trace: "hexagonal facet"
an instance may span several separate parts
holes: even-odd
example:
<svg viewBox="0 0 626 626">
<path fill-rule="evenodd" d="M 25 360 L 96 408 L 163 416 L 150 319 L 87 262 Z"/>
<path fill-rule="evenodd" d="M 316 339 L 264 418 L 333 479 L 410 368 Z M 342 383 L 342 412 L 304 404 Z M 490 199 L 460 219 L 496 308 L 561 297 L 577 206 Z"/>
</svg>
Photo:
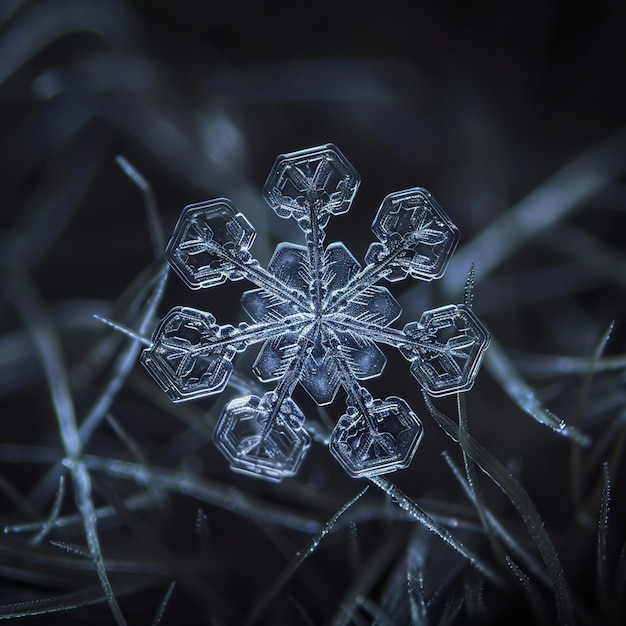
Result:
<svg viewBox="0 0 626 626">
<path fill-rule="evenodd" d="M 334 360 L 322 346 L 320 339 L 312 347 L 304 365 L 302 374 L 298 380 L 303 387 L 318 405 L 326 405 L 333 401 L 341 383 Z M 262 347 L 253 366 L 253 371 L 262 382 L 268 382 L 281 379 L 286 373 L 292 360 L 297 353 L 300 333 L 284 333 L 277 337 L 267 340 Z"/>
<path fill-rule="evenodd" d="M 347 285 L 350 279 L 361 269 L 361 265 L 344 244 L 340 242 L 334 242 L 327 247 L 324 253 L 325 276 L 324 277 L 325 286 L 328 291 L 333 291 L 341 288 Z"/>
<path fill-rule="evenodd" d="M 412 361 L 411 372 L 429 394 L 435 397 L 469 390 L 472 386 L 490 340 L 489 333 L 469 308 L 460 304 L 446 306 L 423 313 L 419 322 L 414 322 L 406 325 L 403 331 L 412 342 L 400 346 L 400 350 L 407 359 Z"/>
<path fill-rule="evenodd" d="M 274 275 L 286 284 L 302 293 L 306 293 L 308 289 L 308 284 L 304 278 L 302 273 L 307 264 L 307 249 L 302 246 L 286 243 L 280 243 L 276 248 L 268 264 L 268 272 Z"/>
<path fill-rule="evenodd" d="M 308 293 L 308 285 L 304 270 L 307 260 L 307 251 L 304 247 L 291 244 L 282 243 L 277 246 L 268 265 L 268 272 L 286 285 L 303 294 Z M 265 289 L 254 289 L 243 293 L 241 299 L 242 306 L 254 321 L 274 321 L 279 317 L 284 317 L 295 313 L 299 310 L 293 302 L 286 302 Z"/>
<path fill-rule="evenodd" d="M 275 481 L 295 475 L 310 445 L 310 437 L 302 425 L 305 418 L 298 406 L 289 398 L 285 399 L 279 408 L 274 405 L 273 393 L 267 393 L 261 399 L 256 396 L 248 396 L 231 401 L 226 405 L 215 429 L 214 437 L 216 445 L 230 461 L 231 469 Z"/>
<path fill-rule="evenodd" d="M 348 474 L 354 477 L 371 476 L 390 472 L 408 467 L 422 438 L 423 432 L 422 423 L 404 400 L 396 397 L 388 397 L 384 401 L 374 400 L 370 409 L 370 419 L 361 414 L 355 407 L 348 407 L 347 413 L 341 417 L 331 435 L 329 449 Z"/>
<path fill-rule="evenodd" d="M 197 289 L 221 284 L 228 279 L 235 280 L 245 277 L 233 262 L 233 257 L 243 261 L 250 258 L 249 250 L 253 243 L 256 235 L 255 230 L 245 217 L 239 213 L 229 200 L 223 198 L 187 206 L 178 221 L 171 239 L 166 249 L 165 256 L 171 266 L 190 288 Z"/>
<path fill-rule="evenodd" d="M 384 354 L 373 341 L 365 337 L 342 331 L 334 331 L 334 334 L 339 340 L 344 349 L 344 355 L 350 370 L 357 380 L 364 380 L 374 378 L 380 375 L 384 369 L 387 360 Z"/>
<path fill-rule="evenodd" d="M 340 386 L 340 379 L 334 359 L 323 346 L 320 339 L 316 344 L 311 351 L 311 355 L 306 362 L 300 382 L 303 387 L 316 403 L 321 406 L 329 404 L 333 401 Z"/>
<path fill-rule="evenodd" d="M 211 339 L 216 337 L 221 330 L 211 314 L 189 308 L 175 307 L 163 318 L 154 331 L 150 348 L 145 349 L 140 357 L 142 363 L 172 401 L 178 402 L 218 393 L 224 389 L 232 371 L 231 361 L 235 350 L 226 351 L 222 348 L 210 349 Z"/>
<path fill-rule="evenodd" d="M 276 337 L 267 340 L 263 345 L 257 357 L 253 366 L 253 370 L 261 382 L 268 382 L 280 379 L 284 374 L 298 347 L 299 333 L 283 333 Z"/>
<path fill-rule="evenodd" d="M 315 211 L 322 226 L 327 222 L 329 216 L 347 212 L 360 183 L 360 177 L 338 148 L 331 143 L 320 147 L 278 156 L 264 187 L 264 197 L 277 214 L 284 218 L 293 217 L 297 220 L 308 220 L 311 208 Z"/>
<path fill-rule="evenodd" d="M 354 319 L 367 320 L 368 323 L 386 327 L 398 318 L 402 312 L 401 306 L 387 288 L 378 286 L 374 286 L 368 288 L 347 303 L 340 313 L 349 318 Z"/>
<path fill-rule="evenodd" d="M 391 264 L 392 271 L 385 277 L 391 281 L 403 280 L 409 273 L 412 277 L 429 281 L 442 276 L 458 243 L 459 231 L 435 201 L 427 190 L 420 188 L 415 188 L 388 195 L 383 201 L 371 227 L 382 244 L 372 244 L 366 255 L 366 263 L 371 264 L 380 263 L 387 257 L 397 251 L 397 255 Z"/>
</svg>

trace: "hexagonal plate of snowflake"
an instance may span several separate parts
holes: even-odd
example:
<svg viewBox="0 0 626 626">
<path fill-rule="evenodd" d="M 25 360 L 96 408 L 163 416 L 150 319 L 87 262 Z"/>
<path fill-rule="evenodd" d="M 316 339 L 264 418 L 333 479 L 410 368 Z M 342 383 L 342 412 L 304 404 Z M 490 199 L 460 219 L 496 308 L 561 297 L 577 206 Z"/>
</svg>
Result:
<svg viewBox="0 0 626 626">
<path fill-rule="evenodd" d="M 290 396 L 299 383 L 318 405 L 332 403 L 340 386 L 345 390 L 347 407 L 330 436 L 329 451 L 351 476 L 370 476 L 408 467 L 422 437 L 423 425 L 405 401 L 399 398 L 374 399 L 359 381 L 380 376 L 387 360 L 376 343 L 394 345 L 411 364 L 410 371 L 431 396 L 439 396 L 467 390 L 472 386 L 490 337 L 472 311 L 464 305 L 450 305 L 425 312 L 419 321 L 407 324 L 401 331 L 390 326 L 400 315 L 402 309 L 387 288 L 376 284 L 382 280 L 399 281 L 409 276 L 428 281 L 442 276 L 458 241 L 458 230 L 425 189 L 415 188 L 390 194 L 383 201 L 371 227 L 378 240 L 369 246 L 363 267 L 342 243 L 323 244 L 328 218 L 348 211 L 359 186 L 359 175 L 336 147 L 331 144 L 278 157 L 264 188 L 264 198 L 280 217 L 295 219 L 304 234 L 305 244 L 279 243 L 266 270 L 249 254 L 256 234 L 252 224 L 225 198 L 186 206 L 166 250 L 166 260 L 191 289 L 211 287 L 229 280 L 246 279 L 257 287 L 243 293 L 241 303 L 253 322 L 221 327 L 210 313 L 183 307 L 174 307 L 156 327 L 151 346 L 143 352 L 141 361 L 174 403 L 222 392 L 231 374 L 233 356 L 254 344 L 262 344 L 253 368 L 261 382 L 275 382 L 275 388 L 261 397 L 251 395 L 232 400 L 224 408 L 215 431 L 215 442 L 235 470 L 272 480 L 295 475 L 310 445 L 304 414 Z"/>
</svg>

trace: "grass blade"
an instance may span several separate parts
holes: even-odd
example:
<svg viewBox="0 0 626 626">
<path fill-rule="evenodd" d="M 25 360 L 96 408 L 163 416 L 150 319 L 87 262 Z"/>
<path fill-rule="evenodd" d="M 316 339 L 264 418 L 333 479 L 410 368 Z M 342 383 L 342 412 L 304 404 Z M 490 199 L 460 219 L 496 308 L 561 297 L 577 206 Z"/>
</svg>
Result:
<svg viewBox="0 0 626 626">
<path fill-rule="evenodd" d="M 581 424 L 590 386 L 595 373 L 597 364 L 613 332 L 616 323 L 613 320 L 609 325 L 593 352 L 589 367 L 581 387 L 580 395 L 578 405 L 578 409 L 575 415 L 575 426 Z M 582 493 L 582 461 L 579 447 L 572 445 L 570 449 L 570 489 L 574 503 L 577 507 L 581 501 Z"/>
<path fill-rule="evenodd" d="M 59 515 L 65 492 L 65 479 L 62 474 L 59 478 L 59 484 L 53 505 L 49 517 L 43 525 L 39 533 L 31 539 L 30 546 L 38 546 L 45 538 L 54 526 Z"/>
<path fill-rule="evenodd" d="M 168 587 L 164 596 L 158 608 L 154 618 L 152 622 L 152 626 L 159 626 L 165 611 L 176 585 L 173 580 Z"/>
<path fill-rule="evenodd" d="M 549 624 L 550 622 L 546 605 L 540 594 L 529 578 L 515 563 L 507 554 L 506 560 L 507 564 L 515 577 L 524 590 L 535 615 L 537 624 Z"/>
<path fill-rule="evenodd" d="M 148 225 L 155 258 L 158 259 L 163 254 L 165 246 L 165 239 L 162 222 L 159 213 L 155 196 L 152 188 L 150 184 L 128 160 L 119 154 L 114 159 L 127 177 L 139 188 L 143 195 L 147 216 Z"/>
<path fill-rule="evenodd" d="M 517 406 L 536 421 L 550 428 L 560 435 L 567 437 L 581 446 L 588 446 L 591 442 L 590 437 L 574 427 L 568 425 L 543 406 L 535 392 L 523 379 L 518 371 L 497 342 L 492 336 L 490 347 L 485 356 L 485 362 L 490 372 Z"/>
<path fill-rule="evenodd" d="M 87 469 L 82 461 L 82 445 L 77 427 L 75 413 L 60 347 L 46 311 L 28 277 L 22 272 L 16 269 L 7 280 L 9 296 L 30 331 L 45 373 L 52 404 L 57 420 L 60 435 L 66 457 L 63 464 L 70 470 L 74 487 L 76 505 L 81 516 L 89 550 L 97 572 L 106 599 L 116 623 L 122 625 L 126 623 L 116 599 L 106 571 L 97 531 L 95 509 L 91 492 L 91 480 Z"/>
<path fill-rule="evenodd" d="M 407 588 L 410 606 L 411 622 L 412 626 L 428 626 L 429 622 L 428 617 L 426 603 L 423 590 L 423 578 L 420 573 L 420 578 L 417 582 L 409 570 L 407 573 Z"/>
<path fill-rule="evenodd" d="M 474 567 L 488 578 L 494 582 L 499 582 L 498 576 L 480 559 L 470 551 L 460 542 L 453 537 L 446 529 L 441 526 L 407 496 L 395 485 L 386 479 L 379 476 L 372 476 L 367 479 L 377 486 L 384 492 L 391 497 L 394 502 L 401 508 L 407 512 L 421 524 L 441 538 L 447 544 L 467 559 Z"/>
<path fill-rule="evenodd" d="M 289 564 L 283 570 L 275 580 L 271 587 L 256 606 L 251 611 L 245 623 L 251 625 L 258 622 L 274 599 L 306 559 L 309 556 L 316 550 L 320 543 L 329 533 L 339 518 L 363 496 L 367 492 L 368 488 L 367 486 L 345 504 L 332 516 L 324 527 L 318 534 L 314 536 L 306 550 L 301 551 L 297 553 Z"/>
<path fill-rule="evenodd" d="M 532 501 L 523 487 L 492 455 L 469 435 L 466 437 L 466 452 L 482 470 L 503 492 L 515 507 L 520 515 L 539 551 L 552 580 L 560 620 L 563 625 L 574 625 L 573 607 L 570 593 L 557 552 Z M 458 442 L 460 438 L 460 434 L 458 426 L 434 406 L 430 398 L 424 393 L 425 402 L 433 418 L 449 437 Z"/>
<path fill-rule="evenodd" d="M 597 539 L 597 561 L 596 565 L 597 575 L 597 590 L 598 600 L 600 608 L 608 611 L 609 599 L 608 591 L 609 587 L 609 578 L 607 552 L 607 540 L 610 511 L 611 484 L 608 466 L 606 462 L 603 468 L 604 482 L 601 499 Z"/>
<path fill-rule="evenodd" d="M 474 261 L 480 269 L 480 279 L 485 277 L 528 241 L 558 222 L 580 205 L 585 200 L 593 196 L 624 172 L 624 152 L 626 148 L 626 130 L 622 129 L 611 138 L 569 163 L 515 206 L 495 220 L 474 239 L 456 252 L 455 263 L 449 269 L 442 282 L 447 294 L 455 295 L 461 291 L 464 279 L 464 268 Z"/>
</svg>

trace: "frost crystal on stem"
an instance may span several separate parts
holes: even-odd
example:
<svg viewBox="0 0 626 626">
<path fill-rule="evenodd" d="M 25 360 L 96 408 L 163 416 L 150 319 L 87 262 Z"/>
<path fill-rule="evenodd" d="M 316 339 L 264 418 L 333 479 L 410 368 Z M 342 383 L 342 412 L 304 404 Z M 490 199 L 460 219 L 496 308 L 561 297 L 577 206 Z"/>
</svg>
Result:
<svg viewBox="0 0 626 626">
<path fill-rule="evenodd" d="M 408 467 L 423 434 L 423 425 L 407 403 L 398 397 L 376 399 L 358 382 L 381 375 L 387 359 L 375 343 L 394 345 L 411 364 L 411 372 L 430 395 L 439 396 L 467 390 L 472 386 L 489 341 L 488 333 L 470 309 L 459 303 L 424 312 L 419 322 L 410 322 L 401 331 L 390 326 L 400 315 L 401 307 L 386 287 L 375 284 L 384 279 L 393 282 L 410 277 L 428 281 L 441 277 L 456 247 L 459 231 L 425 189 L 415 188 L 389 194 L 382 203 L 371 227 L 378 240 L 369 246 L 363 268 L 342 242 L 324 246 L 325 228 L 331 216 L 348 212 L 361 179 L 336 146 L 330 144 L 278 157 L 265 186 L 264 197 L 280 218 L 294 218 L 303 232 L 306 245 L 279 243 L 266 270 L 249 253 L 256 234 L 252 224 L 225 198 L 186 206 L 166 250 L 166 260 L 191 289 L 212 287 L 230 280 L 248 279 L 257 288 L 244 292 L 240 301 L 253 322 L 219 326 L 212 314 L 182 306 L 172 309 L 154 330 L 152 345 L 143 352 L 141 361 L 174 403 L 222 392 L 231 374 L 233 356 L 254 344 L 262 344 L 253 368 L 261 382 L 275 382 L 274 390 L 259 397 L 252 395 L 234 399 L 225 406 L 215 431 L 215 442 L 235 470 L 276 481 L 296 473 L 310 445 L 304 414 L 290 396 L 299 383 L 319 406 L 332 403 L 340 386 L 345 390 L 347 408 L 331 434 L 330 451 L 351 477 L 372 476 Z"/>
</svg>

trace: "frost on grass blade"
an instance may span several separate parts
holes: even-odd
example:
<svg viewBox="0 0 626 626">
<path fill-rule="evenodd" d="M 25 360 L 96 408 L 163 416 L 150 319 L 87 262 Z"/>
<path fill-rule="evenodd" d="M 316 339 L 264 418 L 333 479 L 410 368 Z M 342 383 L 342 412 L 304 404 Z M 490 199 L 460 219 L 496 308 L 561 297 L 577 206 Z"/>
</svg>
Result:
<svg viewBox="0 0 626 626">
<path fill-rule="evenodd" d="M 151 345 L 142 355 L 142 363 L 174 402 L 220 393 L 229 380 L 234 356 L 255 343 L 261 345 L 252 370 L 263 383 L 275 383 L 274 390 L 260 397 L 252 395 L 234 399 L 225 406 L 215 431 L 215 442 L 235 470 L 274 481 L 296 474 L 310 445 L 304 414 L 291 397 L 296 385 L 301 385 L 319 406 L 333 402 L 340 388 L 345 392 L 347 409 L 331 434 L 330 451 L 350 476 L 370 477 L 408 467 L 423 435 L 423 425 L 404 399 L 393 397 L 375 400 L 359 382 L 380 376 L 387 361 L 377 342 L 396 347 L 411 363 L 411 373 L 433 397 L 463 391 L 471 388 L 490 339 L 486 330 L 467 306 L 451 305 L 424 312 L 419 322 L 408 323 L 401 331 L 390 326 L 401 315 L 401 307 L 386 287 L 375 284 L 383 280 L 394 282 L 410 277 L 428 281 L 442 276 L 458 243 L 458 230 L 426 190 L 417 188 L 392 193 L 383 200 L 371 227 L 378 240 L 370 245 L 363 267 L 341 241 L 324 246 L 325 228 L 331 216 L 348 212 L 361 180 L 356 171 L 336 147 L 331 144 L 278 157 L 264 188 L 264 197 L 280 218 L 295 218 L 304 235 L 304 244 L 279 243 L 266 270 L 250 254 L 256 230 L 228 199 L 219 199 L 188 206 L 182 213 L 165 253 L 169 264 L 191 289 L 212 287 L 229 280 L 247 279 L 254 286 L 242 294 L 241 303 L 253 322 L 220 327 L 211 314 L 177 306 L 156 326 Z"/>
</svg>

